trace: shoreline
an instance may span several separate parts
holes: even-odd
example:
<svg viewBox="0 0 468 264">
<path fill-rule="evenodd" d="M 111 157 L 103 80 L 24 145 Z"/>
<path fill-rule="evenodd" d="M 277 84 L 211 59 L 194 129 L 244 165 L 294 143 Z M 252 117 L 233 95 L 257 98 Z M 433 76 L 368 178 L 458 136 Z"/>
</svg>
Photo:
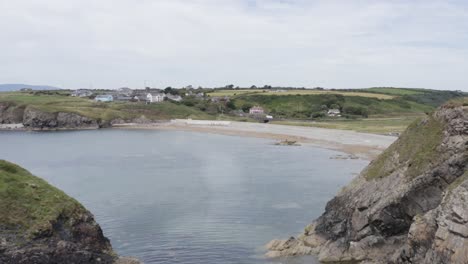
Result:
<svg viewBox="0 0 468 264">
<path fill-rule="evenodd" d="M 116 124 L 112 126 L 112 129 L 120 129 L 143 130 L 190 131 L 194 132 L 220 134 L 224 135 L 272 139 L 278 141 L 286 140 L 291 141 L 296 141 L 302 145 L 306 145 L 338 151 L 367 160 L 372 160 L 396 140 L 397 137 L 344 130 L 321 128 L 272 124 L 226 121 L 208 121 L 197 123 L 193 121 L 183 120 L 174 120 L 170 122 L 144 124 L 130 123 Z M 215 122 L 223 122 L 218 124 Z"/>
<path fill-rule="evenodd" d="M 397 139 L 395 136 L 382 135 L 344 130 L 324 128 L 286 125 L 230 121 L 205 120 L 175 119 L 169 121 L 150 123 L 126 123 L 114 124 L 106 129 L 156 130 L 164 130 L 185 131 L 247 137 L 270 139 L 277 141 L 295 141 L 302 145 L 328 149 L 343 152 L 351 156 L 367 160 L 373 159 Z M 64 131 L 101 129 L 92 127 L 74 128 L 40 129 L 28 129 L 20 124 L 5 124 L 0 127 L 0 131 Z"/>
</svg>

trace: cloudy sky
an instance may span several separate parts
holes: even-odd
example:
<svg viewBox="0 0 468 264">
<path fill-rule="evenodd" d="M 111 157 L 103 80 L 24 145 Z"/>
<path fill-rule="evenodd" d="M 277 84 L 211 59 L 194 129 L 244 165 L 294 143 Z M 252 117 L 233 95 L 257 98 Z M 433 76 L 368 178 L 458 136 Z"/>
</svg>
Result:
<svg viewBox="0 0 468 264">
<path fill-rule="evenodd" d="M 244 86 L 267 84 L 304 87 L 352 88 L 376 86 L 418 87 L 442 89 L 458 89 L 468 91 L 468 4 L 464 1 L 408 1 L 344 0 L 340 1 L 286 0 L 39 0 L 0 0 L 0 83 L 48 84 L 69 88 L 91 87 L 95 88 L 142 87 L 146 84 L 153 87 L 180 86 L 222 86 L 229 84 Z"/>
</svg>

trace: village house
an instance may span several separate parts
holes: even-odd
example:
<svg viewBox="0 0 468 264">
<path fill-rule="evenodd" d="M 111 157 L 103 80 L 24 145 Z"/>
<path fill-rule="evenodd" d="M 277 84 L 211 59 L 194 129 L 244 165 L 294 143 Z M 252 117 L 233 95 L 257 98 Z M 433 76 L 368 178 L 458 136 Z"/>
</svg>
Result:
<svg viewBox="0 0 468 264">
<path fill-rule="evenodd" d="M 255 106 L 251 108 L 250 107 L 249 114 L 264 114 L 264 109 L 262 107 L 258 106 Z"/>
<path fill-rule="evenodd" d="M 192 91 L 188 91 L 190 92 L 186 92 L 185 95 L 186 97 L 191 96 L 197 99 L 203 99 L 205 95 L 203 92 L 195 93 Z"/>
<path fill-rule="evenodd" d="M 127 87 L 121 87 L 123 88 L 118 88 L 117 91 L 117 93 L 121 95 L 125 95 L 129 96 L 133 94 L 133 90 Z"/>
<path fill-rule="evenodd" d="M 114 99 L 112 95 L 98 95 L 95 97 L 95 101 L 100 102 L 112 102 Z"/>
<path fill-rule="evenodd" d="M 167 95 L 166 93 L 166 98 L 169 100 L 173 101 L 178 102 L 182 101 L 182 97 L 179 95 L 173 95 L 169 93 Z"/>
<path fill-rule="evenodd" d="M 93 93 L 93 92 L 89 90 L 85 89 L 80 89 L 73 91 L 71 94 L 71 96 L 76 97 L 88 97 L 94 94 Z"/>
<path fill-rule="evenodd" d="M 148 103 L 154 103 L 163 102 L 166 95 L 163 93 L 148 93 L 146 97 Z"/>
<path fill-rule="evenodd" d="M 329 109 L 327 113 L 328 116 L 331 117 L 340 117 L 341 115 L 341 113 L 339 109 Z"/>
</svg>

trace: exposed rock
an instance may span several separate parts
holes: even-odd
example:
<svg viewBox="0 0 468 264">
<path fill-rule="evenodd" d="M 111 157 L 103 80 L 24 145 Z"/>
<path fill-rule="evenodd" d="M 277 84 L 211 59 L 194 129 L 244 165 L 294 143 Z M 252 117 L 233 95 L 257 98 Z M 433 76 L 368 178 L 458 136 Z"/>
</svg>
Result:
<svg viewBox="0 0 468 264">
<path fill-rule="evenodd" d="M 128 258 L 119 258 L 113 251 L 109 240 L 104 236 L 100 226 L 96 223 L 92 214 L 76 201 L 60 191 L 16 165 L 0 160 L 0 186 L 5 187 L 0 189 L 0 263 L 19 264 L 33 263 L 37 264 L 60 263 L 108 263 L 135 264 L 139 263 L 136 259 Z"/>
<path fill-rule="evenodd" d="M 152 123 L 152 120 L 147 118 L 147 117 L 143 115 L 139 117 L 132 120 L 134 121 L 131 122 L 135 123 L 140 124 L 147 124 Z"/>
<path fill-rule="evenodd" d="M 113 119 L 110 123 L 110 125 L 118 124 L 122 124 L 126 123 L 126 121 L 120 118 L 116 118 L 118 119 Z"/>
<path fill-rule="evenodd" d="M 60 128 L 65 128 L 70 129 L 81 128 L 96 129 L 100 127 L 100 126 L 96 120 L 81 116 L 77 114 L 73 113 L 67 113 L 59 112 L 57 115 L 57 126 Z"/>
<path fill-rule="evenodd" d="M 0 124 L 13 124 L 22 123 L 23 119 L 24 109 L 24 107 L 20 107 L 10 104 L 11 103 L 0 102 Z"/>
<path fill-rule="evenodd" d="M 31 107 L 27 107 L 24 112 L 23 119 L 23 124 L 25 128 L 36 130 L 64 129 L 96 129 L 102 125 L 96 120 L 73 113 L 55 112 L 49 112 L 41 111 L 37 109 Z"/>
<path fill-rule="evenodd" d="M 401 263 L 468 263 L 468 109 L 459 106 L 453 107 L 446 106 L 440 108 L 433 114 L 411 125 L 398 140 L 375 160 L 355 179 L 327 204 L 325 211 L 299 238 L 280 242 L 275 241 L 266 246 L 270 251 L 266 256 L 273 257 L 302 254 L 318 254 L 319 260 L 323 262 Z"/>
</svg>

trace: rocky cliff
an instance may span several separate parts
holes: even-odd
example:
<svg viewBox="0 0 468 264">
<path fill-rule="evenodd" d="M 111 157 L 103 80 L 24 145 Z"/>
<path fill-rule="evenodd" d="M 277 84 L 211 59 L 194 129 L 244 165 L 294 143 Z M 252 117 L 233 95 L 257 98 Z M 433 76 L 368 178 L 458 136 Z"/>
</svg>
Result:
<svg viewBox="0 0 468 264">
<path fill-rule="evenodd" d="M 22 123 L 23 119 L 23 116 L 25 107 L 19 107 L 14 105 L 10 103 L 0 103 L 0 124 L 7 124 Z"/>
<path fill-rule="evenodd" d="M 412 124 L 400 138 L 376 159 L 354 180 L 327 204 L 324 214 L 308 226 L 300 236 L 286 240 L 274 240 L 267 245 L 268 250 L 267 257 L 273 257 L 306 254 L 317 254 L 321 262 L 379 263 L 468 263 L 468 108 L 461 103 L 447 105 L 440 108 L 434 113 Z"/>
<path fill-rule="evenodd" d="M 110 126 L 110 123 L 102 122 L 102 121 L 87 117 L 71 112 L 48 112 L 29 106 L 17 106 L 11 103 L 0 103 L 0 124 L 8 124 L 23 123 L 24 128 L 32 130 L 44 130 L 67 129 L 96 129 L 103 127 Z"/>
<path fill-rule="evenodd" d="M 140 263 L 136 260 L 128 258 L 119 258 L 114 252 L 108 239 L 104 237 L 103 233 L 100 227 L 95 221 L 92 214 L 76 201 L 60 191 L 16 165 L 0 159 L 0 263 L 33 263 L 37 264 L 48 263 Z"/>
<path fill-rule="evenodd" d="M 29 107 L 27 107 L 24 112 L 23 118 L 22 122 L 25 128 L 38 130 L 55 129 L 97 129 L 103 125 L 96 120 L 73 113 L 57 112 L 51 113 L 42 111 Z"/>
</svg>

